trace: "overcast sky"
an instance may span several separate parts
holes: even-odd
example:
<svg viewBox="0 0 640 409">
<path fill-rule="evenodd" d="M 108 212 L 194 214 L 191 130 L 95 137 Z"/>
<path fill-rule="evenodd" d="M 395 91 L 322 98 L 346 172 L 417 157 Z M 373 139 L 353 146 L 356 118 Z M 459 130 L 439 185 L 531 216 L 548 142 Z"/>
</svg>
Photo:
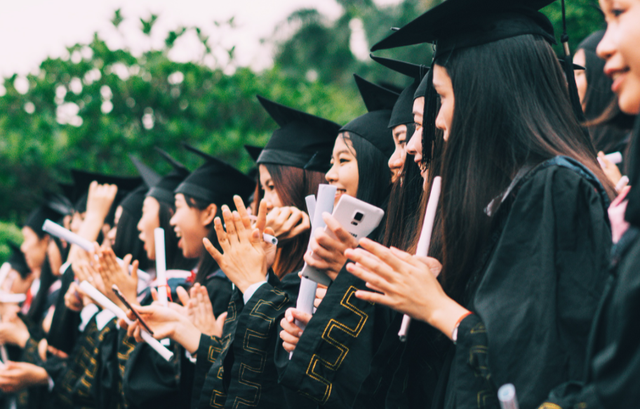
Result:
<svg viewBox="0 0 640 409">
<path fill-rule="evenodd" d="M 46 56 L 60 56 L 65 54 L 65 47 L 80 42 L 89 42 L 94 32 L 98 31 L 113 49 L 125 43 L 133 49 L 144 49 L 154 45 L 136 34 L 140 31 L 134 26 L 139 25 L 138 17 L 145 17 L 152 13 L 159 14 L 160 18 L 154 29 L 156 44 L 163 39 L 166 32 L 180 25 L 208 27 L 213 28 L 213 20 L 222 21 L 234 16 L 240 29 L 224 38 L 223 43 L 236 46 L 237 62 L 241 65 L 250 65 L 259 68 L 269 64 L 269 50 L 259 47 L 259 40 L 270 35 L 278 23 L 294 10 L 304 7 L 315 7 L 331 18 L 335 18 L 341 14 L 341 7 L 333 0 L 87 0 L 0 0 L 0 76 L 7 76 L 16 73 L 24 74 L 34 70 Z M 193 48 L 196 42 L 185 41 L 172 58 L 179 60 L 192 58 L 199 51 Z M 125 33 L 125 39 L 111 28 L 110 20 L 116 8 L 121 8 L 126 19 L 121 30 Z M 394 3 L 399 0 L 376 0 L 381 4 Z"/>
</svg>

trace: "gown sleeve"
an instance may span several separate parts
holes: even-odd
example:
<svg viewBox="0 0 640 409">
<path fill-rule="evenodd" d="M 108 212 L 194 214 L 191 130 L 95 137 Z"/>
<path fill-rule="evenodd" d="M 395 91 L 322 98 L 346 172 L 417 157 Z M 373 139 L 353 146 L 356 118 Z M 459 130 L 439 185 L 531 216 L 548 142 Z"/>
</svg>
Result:
<svg viewBox="0 0 640 409">
<path fill-rule="evenodd" d="M 348 408 L 352 406 L 362 384 L 369 371 L 371 361 L 391 320 L 392 313 L 389 309 L 355 298 L 355 292 L 359 289 L 366 289 L 365 283 L 350 274 L 344 268 L 329 288 L 322 302 L 304 331 L 290 361 L 279 340 L 276 359 L 279 367 L 280 381 L 282 385 L 311 399 L 321 406 L 329 408 Z"/>
<path fill-rule="evenodd" d="M 564 408 L 568 409 L 579 408 L 601 409 L 608 408 L 635 408 L 640 400 L 640 392 L 637 386 L 637 381 L 640 377 L 640 329 L 638 325 L 640 318 L 640 276 L 637 269 L 640 264 L 640 234 L 636 228 L 631 228 L 616 246 L 613 253 L 613 265 L 605 293 L 600 304 L 591 335 L 586 375 L 581 382 L 570 382 L 554 390 L 540 408 L 547 409 Z"/>
<path fill-rule="evenodd" d="M 580 379 L 584 369 L 589 331 L 606 281 L 611 243 L 611 236 L 602 199 L 592 183 L 573 170 L 557 166 L 551 166 L 538 171 L 523 181 L 512 203 L 501 234 L 473 295 L 471 308 L 476 314 L 461 321 L 447 391 L 446 407 L 465 408 L 498 408 L 497 389 L 508 382 L 515 385 L 521 409 L 534 408 L 557 386 L 571 379 Z"/>
</svg>

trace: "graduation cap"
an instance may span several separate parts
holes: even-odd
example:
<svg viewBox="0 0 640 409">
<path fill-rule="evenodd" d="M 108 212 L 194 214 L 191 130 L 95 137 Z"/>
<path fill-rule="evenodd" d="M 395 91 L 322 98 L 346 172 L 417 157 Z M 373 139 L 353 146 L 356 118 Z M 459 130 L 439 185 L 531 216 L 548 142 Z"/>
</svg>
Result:
<svg viewBox="0 0 640 409">
<path fill-rule="evenodd" d="M 158 181 L 151 185 L 146 195 L 153 197 L 159 201 L 167 204 L 173 208 L 175 204 L 174 195 L 174 190 L 189 176 L 190 172 L 184 165 L 173 158 L 165 151 L 157 147 L 156 150 L 163 158 L 167 162 L 174 168 L 166 175 L 161 177 Z"/>
<path fill-rule="evenodd" d="M 74 184 L 74 188 L 76 200 L 74 206 L 77 212 L 84 213 L 86 210 L 86 203 L 88 195 L 88 190 L 91 183 L 96 180 L 99 184 L 114 184 L 118 186 L 118 191 L 111 213 L 115 212 L 116 205 L 126 194 L 139 186 L 144 180 L 140 177 L 133 177 L 110 175 L 76 169 L 72 169 L 71 173 Z M 106 218 L 111 220 L 111 217 Z"/>
<path fill-rule="evenodd" d="M 393 48 L 423 43 L 431 43 L 436 44 L 435 58 L 452 51 L 526 34 L 540 35 L 550 43 L 555 45 L 554 29 L 549 19 L 538 10 L 554 2 L 554 0 L 448 0 L 429 10 L 372 47 L 371 51 Z"/>
<path fill-rule="evenodd" d="M 369 112 L 351 121 L 340 129 L 340 132 L 347 132 L 356 134 L 368 141 L 383 153 L 386 157 L 390 157 L 395 149 L 392 132 L 388 126 L 394 106 L 398 98 L 398 94 L 370 82 L 354 73 L 354 77 L 362 98 L 368 111 Z"/>
<path fill-rule="evenodd" d="M 414 95 L 421 81 L 429 71 L 429 67 L 422 65 L 414 64 L 398 60 L 390 59 L 371 55 L 371 58 L 378 63 L 390 69 L 413 79 L 412 84 L 405 88 L 400 94 L 397 101 L 394 105 L 388 127 L 392 129 L 400 125 L 408 125 L 414 123 L 413 110 Z"/>
<path fill-rule="evenodd" d="M 324 172 L 329 171 L 331 154 L 340 126 L 334 122 L 285 106 L 257 95 L 260 103 L 280 127 L 273 134 L 256 161 L 259 164 L 268 163 Z"/>
<path fill-rule="evenodd" d="M 250 155 L 254 162 L 257 162 L 259 157 L 263 150 L 263 148 L 251 145 L 245 144 L 244 147 L 248 154 Z"/>
<path fill-rule="evenodd" d="M 130 154 L 129 157 L 133 163 L 146 186 L 149 187 L 153 186 L 161 180 L 161 176 L 135 156 Z"/>
<path fill-rule="evenodd" d="M 147 187 L 145 183 L 126 195 L 119 204 L 123 209 L 125 211 L 135 220 L 139 220 L 142 216 L 142 206 L 148 190 L 148 185 Z"/>
<path fill-rule="evenodd" d="M 60 211 L 49 206 L 49 204 L 44 199 L 41 205 L 31 212 L 24 223 L 23 227 L 28 227 L 32 230 L 41 238 L 45 237 L 48 234 L 42 230 L 43 225 L 45 220 L 49 219 L 53 221 L 57 221 L 61 218 L 67 214 Z"/>
<path fill-rule="evenodd" d="M 11 250 L 11 255 L 7 261 L 11 266 L 12 269 L 18 272 L 23 279 L 29 275 L 31 271 L 26 262 L 24 255 L 20 249 L 20 247 L 15 244 L 11 242 L 7 242 Z"/>
<path fill-rule="evenodd" d="M 200 156 L 206 160 L 204 164 L 194 171 L 175 189 L 174 194 L 180 193 L 208 203 L 214 203 L 219 206 L 233 203 L 233 196 L 237 194 L 243 198 L 243 200 L 249 198 L 255 187 L 255 181 L 230 165 L 183 142 L 184 147 L 188 150 Z"/>
</svg>

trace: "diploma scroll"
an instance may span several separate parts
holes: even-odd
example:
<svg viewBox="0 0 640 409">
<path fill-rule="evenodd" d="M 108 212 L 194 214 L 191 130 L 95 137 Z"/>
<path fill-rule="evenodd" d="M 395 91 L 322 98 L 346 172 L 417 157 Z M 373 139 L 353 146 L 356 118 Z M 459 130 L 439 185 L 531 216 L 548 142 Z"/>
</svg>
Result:
<svg viewBox="0 0 640 409">
<path fill-rule="evenodd" d="M 416 255 L 426 257 L 428 254 L 433 229 L 441 190 L 441 176 L 436 176 L 433 181 L 431 190 L 420 237 L 416 251 Z M 408 315 L 404 314 L 401 326 L 398 335 L 401 342 L 405 342 L 406 341 L 411 319 Z"/>
<path fill-rule="evenodd" d="M 500 402 L 501 409 L 519 409 L 519 407 L 517 399 L 515 386 L 512 384 L 505 384 L 499 388 L 498 393 L 498 398 Z"/>
<path fill-rule="evenodd" d="M 87 281 L 82 281 L 80 284 L 80 289 L 84 292 L 97 303 L 104 308 L 112 312 L 117 318 L 122 319 L 130 325 L 134 322 L 127 317 L 125 312 Z M 162 356 L 165 360 L 170 361 L 174 354 L 164 346 L 150 334 L 145 330 L 141 328 L 141 336 L 148 345 Z"/>
<path fill-rule="evenodd" d="M 169 292 L 168 283 L 166 277 L 166 266 L 165 243 L 165 236 L 163 228 L 158 227 L 154 229 L 156 271 L 156 275 L 158 286 L 158 294 L 159 302 L 164 306 L 168 306 L 168 290 Z"/>
</svg>

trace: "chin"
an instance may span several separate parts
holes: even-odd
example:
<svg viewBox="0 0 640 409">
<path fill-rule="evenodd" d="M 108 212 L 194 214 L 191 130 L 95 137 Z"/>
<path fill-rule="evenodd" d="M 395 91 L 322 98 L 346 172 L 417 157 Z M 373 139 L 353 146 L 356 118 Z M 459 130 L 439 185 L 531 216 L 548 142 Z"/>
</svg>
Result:
<svg viewBox="0 0 640 409">
<path fill-rule="evenodd" d="M 635 115 L 640 114 L 640 93 L 635 95 L 631 95 L 627 98 L 625 95 L 621 95 L 618 101 L 619 107 L 621 111 L 627 114 L 631 115 Z"/>
</svg>

